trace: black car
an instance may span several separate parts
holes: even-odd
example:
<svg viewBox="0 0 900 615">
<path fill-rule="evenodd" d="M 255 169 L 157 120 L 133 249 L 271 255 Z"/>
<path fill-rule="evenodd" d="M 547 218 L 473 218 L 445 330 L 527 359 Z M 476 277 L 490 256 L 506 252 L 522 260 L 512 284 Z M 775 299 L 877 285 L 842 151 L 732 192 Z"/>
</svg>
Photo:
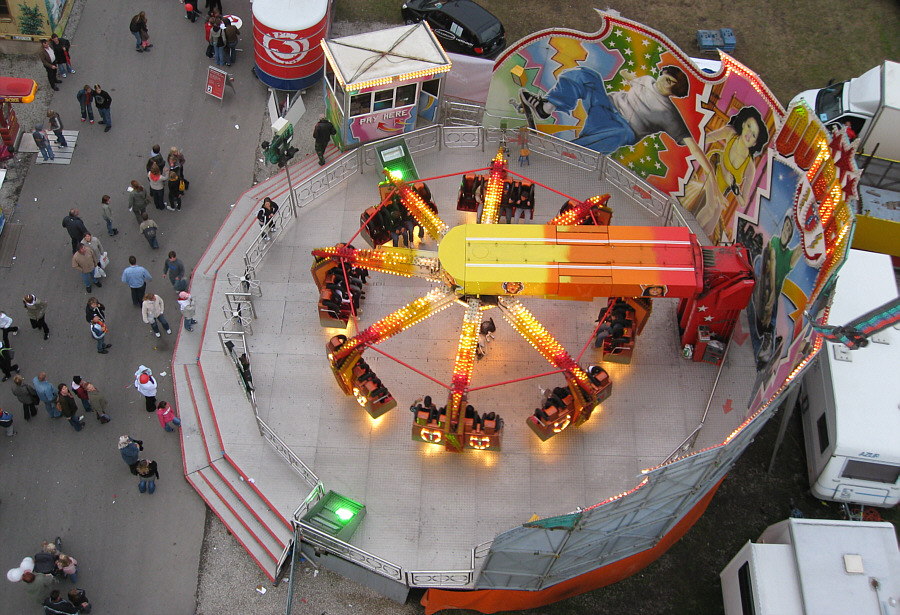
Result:
<svg viewBox="0 0 900 615">
<path fill-rule="evenodd" d="M 492 58 L 498 55 L 506 45 L 505 31 L 500 21 L 491 13 L 471 0 L 407 0 L 402 6 L 402 16 L 406 24 L 411 24 L 426 20 L 446 51 L 487 58 Z"/>
</svg>

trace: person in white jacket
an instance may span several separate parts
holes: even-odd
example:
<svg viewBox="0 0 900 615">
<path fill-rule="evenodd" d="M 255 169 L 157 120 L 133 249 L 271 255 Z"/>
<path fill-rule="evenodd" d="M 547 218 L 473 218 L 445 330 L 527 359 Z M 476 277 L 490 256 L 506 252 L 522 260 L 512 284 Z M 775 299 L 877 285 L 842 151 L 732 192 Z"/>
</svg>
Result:
<svg viewBox="0 0 900 615">
<path fill-rule="evenodd" d="M 148 367 L 141 365 L 135 373 L 135 378 L 134 385 L 136 389 L 141 395 L 145 397 L 145 408 L 147 412 L 155 412 L 157 404 L 156 394 L 157 392 L 157 383 L 155 379 L 152 375 L 152 371 Z"/>
<path fill-rule="evenodd" d="M 156 337 L 160 337 L 160 332 L 157 322 L 164 326 L 167 334 L 171 334 L 172 332 L 168 323 L 164 316 L 164 303 L 161 297 L 152 293 L 149 293 L 144 296 L 142 306 L 142 313 L 143 321 L 150 325 Z"/>
</svg>

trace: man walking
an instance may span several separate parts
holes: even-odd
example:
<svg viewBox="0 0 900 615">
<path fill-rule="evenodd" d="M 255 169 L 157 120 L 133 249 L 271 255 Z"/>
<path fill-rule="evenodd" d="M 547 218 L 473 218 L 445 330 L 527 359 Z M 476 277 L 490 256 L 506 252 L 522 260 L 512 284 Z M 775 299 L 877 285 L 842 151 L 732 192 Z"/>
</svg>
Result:
<svg viewBox="0 0 900 615">
<path fill-rule="evenodd" d="M 57 77 L 58 60 L 55 56 L 55 53 L 48 40 L 41 38 L 41 49 L 39 50 L 38 55 L 47 73 L 48 80 L 52 89 L 58 91 L 59 89 L 56 84 L 61 82 Z"/>
<path fill-rule="evenodd" d="M 109 237 L 118 234 L 118 229 L 114 227 L 111 219 L 112 215 L 110 204 L 109 205 L 111 197 L 108 195 L 103 195 L 101 202 L 101 214 L 103 219 L 106 224 Z"/>
<path fill-rule="evenodd" d="M 52 150 L 50 142 L 48 138 L 44 133 L 42 124 L 36 124 L 32 133 L 32 136 L 35 143 L 43 157 L 43 161 L 52 160 L 56 157 L 55 156 Z"/>
<path fill-rule="evenodd" d="M 164 263 L 164 275 L 167 275 L 170 282 L 176 291 L 184 291 L 187 287 L 187 283 L 184 278 L 185 274 L 185 268 L 182 262 L 178 259 L 175 251 L 168 252 L 168 258 Z"/>
<path fill-rule="evenodd" d="M 46 372 L 42 371 L 33 380 L 33 386 L 40 400 L 44 402 L 47 411 L 51 418 L 58 418 L 62 415 L 56 406 L 58 394 L 57 389 L 54 385 L 47 381 L 47 376 Z"/>
<path fill-rule="evenodd" d="M 62 225 L 67 231 L 70 236 L 72 243 L 72 252 L 76 252 L 85 234 L 89 232 L 80 216 L 80 212 L 76 209 L 70 209 L 68 215 L 62 220 Z"/>
<path fill-rule="evenodd" d="M 122 276 L 122 281 L 128 284 L 131 290 L 132 303 L 136 307 L 141 307 L 146 288 L 146 282 L 152 280 L 152 277 L 146 269 L 136 264 L 136 257 L 132 255 L 128 259 L 130 266 L 124 269 Z"/>
<path fill-rule="evenodd" d="M 95 276 L 95 272 L 98 262 L 92 250 L 84 245 L 79 245 L 77 250 L 72 259 L 72 267 L 80 272 L 87 292 L 90 293 L 92 289 L 92 283 L 97 285 L 98 287 L 102 287 L 102 283 Z"/>
<path fill-rule="evenodd" d="M 94 84 L 94 94 L 93 98 L 96 106 L 101 117 L 100 124 L 106 124 L 104 131 L 107 132 L 111 129 L 111 120 L 110 107 L 112 100 L 111 96 L 104 90 L 103 90 L 99 84 Z"/>
<path fill-rule="evenodd" d="M 314 129 L 313 135 L 315 142 L 315 150 L 319 160 L 319 165 L 321 166 L 326 164 L 324 153 L 332 135 L 336 135 L 336 130 L 333 125 L 329 122 L 323 113 L 320 118 Z"/>
</svg>

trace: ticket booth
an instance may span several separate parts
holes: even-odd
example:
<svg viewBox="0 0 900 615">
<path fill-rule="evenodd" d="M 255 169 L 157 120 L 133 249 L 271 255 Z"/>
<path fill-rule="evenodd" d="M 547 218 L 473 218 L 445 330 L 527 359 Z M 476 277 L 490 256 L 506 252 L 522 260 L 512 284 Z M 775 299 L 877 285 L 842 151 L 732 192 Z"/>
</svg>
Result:
<svg viewBox="0 0 900 615">
<path fill-rule="evenodd" d="M 337 129 L 336 144 L 343 150 L 376 140 L 397 136 L 415 129 L 417 117 L 430 124 L 438 120 L 438 111 L 444 88 L 444 76 L 451 66 L 451 62 L 426 22 L 322 41 L 326 59 L 324 92 L 327 117 Z"/>
<path fill-rule="evenodd" d="M 35 98 L 37 87 L 35 80 L 24 78 L 0 77 L 0 138 L 2 138 L 3 150 L 7 150 L 15 145 L 20 129 L 19 123 L 12 103 L 31 103 Z M 8 151 L 0 151 L 0 161 L 9 157 Z"/>
</svg>

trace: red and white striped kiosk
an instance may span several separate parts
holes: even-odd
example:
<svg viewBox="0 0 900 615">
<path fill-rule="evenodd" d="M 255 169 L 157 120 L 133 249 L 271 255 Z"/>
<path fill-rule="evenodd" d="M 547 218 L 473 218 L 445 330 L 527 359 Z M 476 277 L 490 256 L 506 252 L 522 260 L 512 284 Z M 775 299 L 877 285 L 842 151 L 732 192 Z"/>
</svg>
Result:
<svg viewBox="0 0 900 615">
<path fill-rule="evenodd" d="M 320 43 L 327 33 L 329 24 L 328 0 L 256 0 L 252 5 L 254 49 L 256 67 L 255 71 L 260 80 L 268 86 L 278 90 L 298 91 L 309 87 L 322 78 L 323 54 Z"/>
</svg>

